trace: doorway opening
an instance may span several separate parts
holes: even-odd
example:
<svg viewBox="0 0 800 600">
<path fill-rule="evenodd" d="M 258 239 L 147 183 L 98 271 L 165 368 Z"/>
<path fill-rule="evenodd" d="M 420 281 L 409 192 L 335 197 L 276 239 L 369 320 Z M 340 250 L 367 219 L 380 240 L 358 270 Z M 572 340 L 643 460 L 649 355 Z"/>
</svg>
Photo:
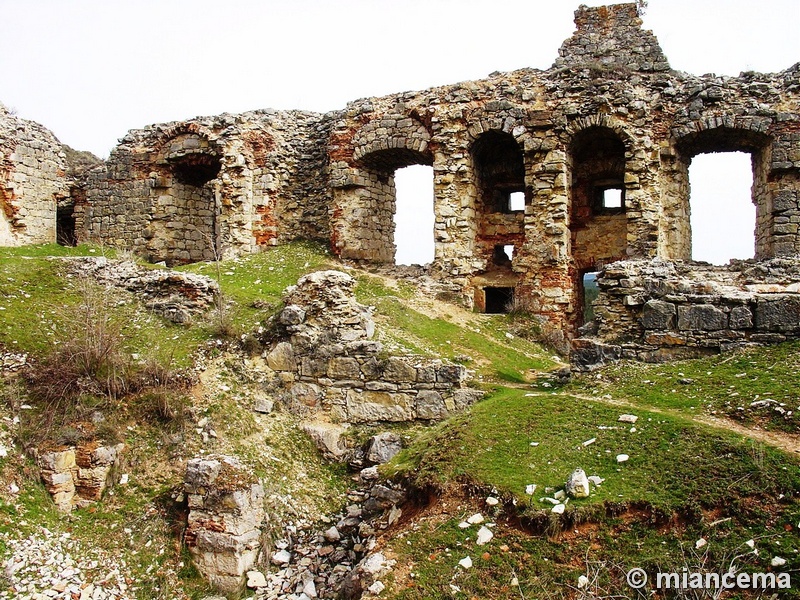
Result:
<svg viewBox="0 0 800 600">
<path fill-rule="evenodd" d="M 509 312 L 514 300 L 514 287 L 484 287 L 485 299 L 485 312 L 489 314 L 504 314 Z"/>
<path fill-rule="evenodd" d="M 59 245 L 66 246 L 77 246 L 76 225 L 73 206 L 57 207 L 56 218 L 56 240 Z"/>
</svg>

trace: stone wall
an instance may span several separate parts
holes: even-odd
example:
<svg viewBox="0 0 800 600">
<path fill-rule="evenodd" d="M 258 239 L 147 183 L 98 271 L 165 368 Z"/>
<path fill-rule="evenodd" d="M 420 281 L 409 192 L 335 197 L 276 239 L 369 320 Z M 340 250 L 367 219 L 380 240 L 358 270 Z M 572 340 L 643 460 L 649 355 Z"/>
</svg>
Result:
<svg viewBox="0 0 800 600">
<path fill-rule="evenodd" d="M 305 276 L 285 294 L 285 308 L 279 313 L 273 333 L 278 338 L 266 355 L 267 366 L 276 374 L 272 386 L 288 406 L 303 413 L 321 413 L 334 422 L 355 423 L 388 421 L 439 420 L 464 409 L 482 396 L 481 392 L 466 387 L 468 372 L 463 366 L 417 356 L 388 356 L 383 353 L 381 343 L 372 340 L 375 326 L 368 308 L 356 302 L 353 295 L 355 280 L 347 274 L 336 271 L 320 271 Z"/>
<path fill-rule="evenodd" d="M 129 132 L 111 154 L 104 168 L 90 173 L 85 188 L 87 197 L 76 205 L 76 228 L 81 241 L 97 241 L 134 250 L 152 260 L 171 264 L 191 262 L 252 252 L 262 247 L 297 239 L 328 239 L 328 191 L 326 185 L 328 118 L 311 113 L 262 110 L 238 115 L 224 115 L 152 126 Z"/>
<path fill-rule="evenodd" d="M 56 242 L 56 212 L 58 202 L 69 196 L 69 186 L 67 178 L 67 161 L 61 145 L 51 132 L 40 125 L 17 117 L 0 104 L 0 209 L 0 245 L 7 246 L 52 242 Z"/>
<path fill-rule="evenodd" d="M 726 267 L 716 267 L 703 263 L 652 261 L 625 261 L 611 264 L 601 272 L 598 279 L 600 294 L 594 304 L 595 320 L 584 328 L 585 337 L 573 340 L 572 363 L 577 369 L 590 370 L 607 362 L 624 358 L 653 362 L 690 358 L 729 350 L 752 344 L 776 343 L 800 337 L 800 257 L 788 257 L 761 261 L 734 261 Z"/>
<path fill-rule="evenodd" d="M 261 530 L 265 517 L 264 492 L 262 484 L 234 457 L 214 455 L 190 460 L 187 464 L 184 486 L 189 512 L 184 541 L 199 571 L 215 588 L 223 593 L 236 596 L 243 590 L 245 583 L 245 574 L 258 560 L 262 547 Z"/>
</svg>

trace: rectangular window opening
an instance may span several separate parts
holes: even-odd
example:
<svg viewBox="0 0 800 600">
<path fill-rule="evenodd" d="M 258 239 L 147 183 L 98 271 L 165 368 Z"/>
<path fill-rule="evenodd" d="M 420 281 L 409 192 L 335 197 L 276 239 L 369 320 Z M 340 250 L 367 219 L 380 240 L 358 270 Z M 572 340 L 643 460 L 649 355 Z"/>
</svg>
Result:
<svg viewBox="0 0 800 600">
<path fill-rule="evenodd" d="M 602 191 L 602 208 L 605 210 L 623 210 L 623 190 L 619 188 L 609 188 Z"/>
<path fill-rule="evenodd" d="M 524 192 L 513 192 L 509 194 L 509 199 L 508 210 L 511 212 L 515 212 L 524 211 L 525 207 L 525 196 Z"/>
</svg>

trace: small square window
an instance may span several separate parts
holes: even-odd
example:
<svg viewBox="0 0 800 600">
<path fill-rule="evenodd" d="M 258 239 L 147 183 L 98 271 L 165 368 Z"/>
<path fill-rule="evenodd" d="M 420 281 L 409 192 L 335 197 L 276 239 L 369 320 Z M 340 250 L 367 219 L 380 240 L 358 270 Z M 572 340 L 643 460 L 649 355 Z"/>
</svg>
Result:
<svg viewBox="0 0 800 600">
<path fill-rule="evenodd" d="M 625 193 L 622 185 L 615 183 L 608 182 L 604 184 L 596 185 L 594 195 L 595 193 L 593 210 L 597 214 L 617 214 L 625 211 Z"/>
<path fill-rule="evenodd" d="M 508 206 L 510 212 L 524 211 L 525 207 L 525 197 L 524 192 L 514 192 L 509 194 L 509 202 Z"/>
<path fill-rule="evenodd" d="M 623 208 L 623 201 L 622 190 L 617 188 L 611 188 L 603 190 L 602 204 L 602 208 L 605 209 L 618 210 Z"/>
</svg>

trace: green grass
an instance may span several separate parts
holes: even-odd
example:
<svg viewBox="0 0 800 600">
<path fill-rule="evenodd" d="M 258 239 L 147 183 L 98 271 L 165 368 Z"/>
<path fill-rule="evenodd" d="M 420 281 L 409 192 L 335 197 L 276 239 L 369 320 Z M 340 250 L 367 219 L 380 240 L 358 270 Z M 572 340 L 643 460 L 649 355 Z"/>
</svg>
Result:
<svg viewBox="0 0 800 600">
<path fill-rule="evenodd" d="M 748 349 L 730 354 L 660 365 L 637 363 L 625 361 L 580 378 L 564 390 L 601 395 L 606 394 L 646 406 L 675 410 L 689 415 L 706 413 L 724 415 L 741 421 L 748 426 L 756 425 L 768 429 L 800 433 L 800 398 L 797 393 L 800 382 L 800 342 L 795 341 L 773 346 Z M 775 405 L 751 408 L 751 403 L 771 399 L 782 405 L 784 413 L 775 410 Z"/>
<path fill-rule="evenodd" d="M 464 362 L 468 368 L 475 370 L 478 377 L 491 381 L 502 381 L 516 383 L 524 383 L 528 380 L 527 371 L 547 371 L 557 365 L 539 345 L 519 337 L 506 335 L 506 320 L 504 316 L 487 316 L 479 331 L 439 318 L 432 318 L 407 307 L 408 292 L 388 288 L 374 278 L 362 277 L 356 291 L 357 299 L 364 304 L 375 306 L 382 325 L 388 325 L 394 340 L 409 352 L 425 355 L 442 357 L 457 362 Z"/>
<path fill-rule="evenodd" d="M 444 488 L 451 482 L 465 481 L 496 490 L 537 511 L 551 506 L 538 500 L 548 488 L 560 489 L 571 472 L 579 467 L 606 480 L 588 499 L 572 500 L 568 506 L 579 508 L 598 503 L 644 501 L 669 513 L 693 504 L 706 509 L 727 505 L 726 510 L 741 510 L 740 519 L 758 518 L 759 509 L 735 505 L 731 497 L 767 499 L 800 497 L 800 462 L 772 449 L 731 434 L 699 426 L 679 418 L 641 410 L 635 411 L 639 419 L 631 433 L 631 425 L 617 422 L 622 409 L 558 394 L 529 397 L 523 391 L 503 389 L 475 406 L 470 413 L 451 420 L 403 452 L 389 468 L 396 474 L 404 472 L 420 487 L 431 484 Z M 533 497 L 525 494 L 526 485 L 535 484 L 539 487 Z M 629 461 L 618 465 L 616 455 L 629 454 Z M 591 446 L 582 444 L 595 437 Z"/>
<path fill-rule="evenodd" d="M 437 488 L 447 498 L 472 489 L 476 500 L 465 499 L 457 511 L 449 507 L 441 519 L 423 518 L 408 531 L 407 536 L 390 544 L 402 564 L 410 564 L 415 578 L 400 582 L 391 597 L 405 600 L 448 597 L 469 598 L 572 598 L 580 575 L 597 576 L 597 596 L 635 597 L 623 582 L 627 568 L 642 567 L 652 575 L 659 570 L 678 570 L 696 560 L 707 569 L 725 572 L 735 554 L 748 554 L 738 561 L 748 571 L 764 571 L 773 555 L 783 556 L 790 562 L 784 570 L 800 569 L 800 539 L 795 532 L 800 525 L 800 461 L 779 451 L 727 432 L 698 425 L 684 419 L 644 410 L 632 411 L 640 418 L 635 426 L 617 422 L 620 413 L 631 411 L 555 393 L 530 396 L 519 390 L 501 389 L 465 414 L 429 430 L 385 468 L 386 475 L 405 479 L 419 488 Z M 571 471 L 579 467 L 606 480 L 586 499 L 570 499 L 563 518 L 550 514 L 551 504 L 539 500 L 562 488 Z M 495 539 L 487 546 L 475 545 L 476 526 L 462 531 L 457 524 L 476 511 L 497 522 Z M 478 500 L 491 493 L 504 501 L 494 509 Z M 468 554 L 473 559 L 474 568 L 466 571 L 455 565 Z M 743 543 L 752 538 L 758 541 L 759 556 L 753 555 Z M 710 542 L 704 551 L 694 551 L 694 543 L 702 536 Z M 532 497 L 524 493 L 528 483 L 539 486 Z M 619 452 L 631 456 L 625 464 L 615 462 Z M 518 589 L 509 584 L 514 576 L 521 582 Z M 455 594 L 449 585 L 461 588 Z"/>
</svg>

